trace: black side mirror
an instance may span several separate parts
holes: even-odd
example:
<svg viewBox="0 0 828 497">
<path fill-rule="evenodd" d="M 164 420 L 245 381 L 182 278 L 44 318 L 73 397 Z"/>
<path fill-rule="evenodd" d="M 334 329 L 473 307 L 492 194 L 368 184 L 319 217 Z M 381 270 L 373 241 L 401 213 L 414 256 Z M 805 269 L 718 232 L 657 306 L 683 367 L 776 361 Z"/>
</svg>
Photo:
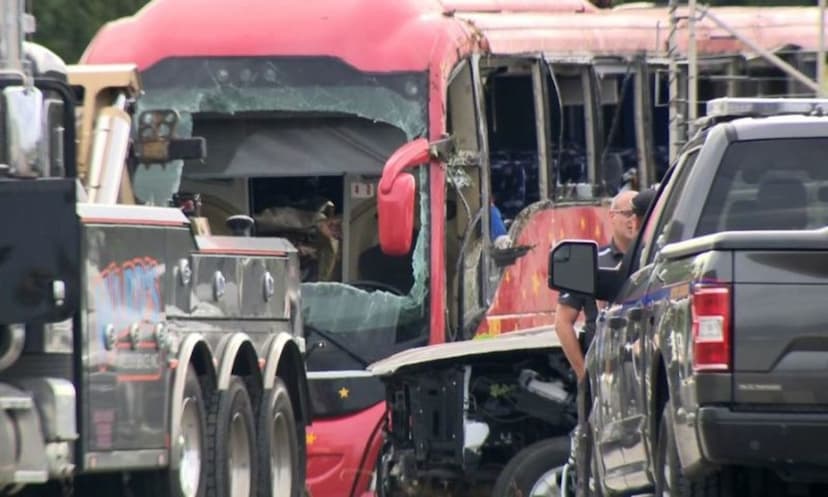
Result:
<svg viewBox="0 0 828 497">
<path fill-rule="evenodd" d="M 594 296 L 598 286 L 598 266 L 597 257 L 598 247 L 595 241 L 564 241 L 557 244 L 550 252 L 549 257 L 548 286 L 552 289 L 568 291 Z"/>
</svg>

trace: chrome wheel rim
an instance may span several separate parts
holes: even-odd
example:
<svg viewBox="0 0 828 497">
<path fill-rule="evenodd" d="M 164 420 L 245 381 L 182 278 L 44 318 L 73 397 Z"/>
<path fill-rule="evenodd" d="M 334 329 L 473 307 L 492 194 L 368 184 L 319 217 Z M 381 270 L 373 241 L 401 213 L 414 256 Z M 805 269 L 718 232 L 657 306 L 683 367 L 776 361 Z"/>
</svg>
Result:
<svg viewBox="0 0 828 497">
<path fill-rule="evenodd" d="M 202 463 L 201 450 L 201 439 L 202 429 L 197 402 L 194 398 L 189 397 L 184 400 L 182 408 L 181 427 L 179 442 L 181 446 L 179 462 L 179 483 L 182 493 L 186 497 L 195 497 L 198 491 Z"/>
<path fill-rule="evenodd" d="M 229 460 L 231 495 L 235 497 L 241 497 L 250 495 L 251 483 L 251 455 L 250 453 L 251 441 L 248 436 L 248 432 L 245 421 L 241 413 L 234 413 L 231 421 L 230 430 L 230 449 Z"/>
<path fill-rule="evenodd" d="M 561 497 L 561 492 L 560 480 L 561 474 L 561 468 L 554 468 L 544 473 L 535 483 L 526 497 Z"/>
<path fill-rule="evenodd" d="M 292 469 L 294 463 L 290 446 L 287 442 L 290 436 L 290 426 L 285 416 L 280 413 L 275 413 L 273 417 L 270 445 L 270 451 L 271 483 L 273 491 L 272 495 L 290 495 L 292 480 Z"/>
</svg>

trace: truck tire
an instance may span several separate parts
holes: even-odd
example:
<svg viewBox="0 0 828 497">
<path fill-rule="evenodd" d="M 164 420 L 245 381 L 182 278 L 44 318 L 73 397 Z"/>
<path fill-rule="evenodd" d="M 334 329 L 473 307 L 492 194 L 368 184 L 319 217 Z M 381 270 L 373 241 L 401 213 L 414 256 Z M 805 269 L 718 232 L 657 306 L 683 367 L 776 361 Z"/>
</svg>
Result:
<svg viewBox="0 0 828 497">
<path fill-rule="evenodd" d="M 171 442 L 182 444 L 181 456 L 176 469 L 136 473 L 131 475 L 130 486 L 136 495 L 151 495 L 155 497 L 205 497 L 207 476 L 209 469 L 204 467 L 207 462 L 207 407 L 209 403 L 206 398 L 211 392 L 206 393 L 192 365 L 187 370 L 182 401 L 180 440 Z"/>
<path fill-rule="evenodd" d="M 208 416 L 208 453 L 207 497 L 256 497 L 258 480 L 257 467 L 258 467 L 255 431 L 255 422 L 251 400 L 243 380 L 237 376 L 233 376 L 226 391 L 218 392 L 216 402 L 212 403 Z"/>
<path fill-rule="evenodd" d="M 259 410 L 257 435 L 258 443 L 258 497 L 301 497 L 304 489 L 305 469 L 305 459 L 300 448 L 299 436 L 301 431 L 296 422 L 291 400 L 286 386 L 280 378 L 276 378 L 273 386 L 264 396 Z M 301 439 L 301 448 L 306 440 Z"/>
<path fill-rule="evenodd" d="M 503 469 L 497 479 L 493 488 L 492 497 L 531 497 L 535 496 L 554 497 L 561 497 L 559 478 L 554 472 L 568 461 L 570 446 L 568 437 L 558 437 L 540 441 L 525 448 L 515 455 Z"/>
<path fill-rule="evenodd" d="M 733 478 L 727 468 L 706 476 L 698 480 L 690 480 L 683 475 L 675 442 L 672 414 L 669 404 L 663 409 L 659 427 L 655 458 L 655 496 L 686 497 L 735 497 Z"/>
</svg>

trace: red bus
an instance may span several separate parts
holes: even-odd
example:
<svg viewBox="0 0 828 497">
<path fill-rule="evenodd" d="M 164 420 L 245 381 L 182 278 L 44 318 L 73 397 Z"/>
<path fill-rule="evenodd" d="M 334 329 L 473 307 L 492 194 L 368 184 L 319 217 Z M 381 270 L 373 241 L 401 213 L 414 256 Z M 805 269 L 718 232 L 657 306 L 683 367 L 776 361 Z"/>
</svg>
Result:
<svg viewBox="0 0 828 497">
<path fill-rule="evenodd" d="M 604 200 L 626 185 L 655 183 L 668 164 L 668 106 L 667 41 L 670 35 L 668 9 L 638 6 L 605 10 L 581 0 L 349 0 L 276 3 L 265 1 L 154 0 L 133 16 L 104 26 L 86 50 L 83 63 L 135 62 L 146 87 L 140 108 L 176 108 L 187 135 L 207 137 L 207 161 L 136 170 L 136 196 L 145 203 L 165 203 L 175 192 L 161 186 L 174 183 L 178 191 L 199 193 L 211 231 L 220 233 L 227 215 L 246 213 L 256 218 L 256 234 L 286 236 L 298 247 L 303 264 L 302 310 L 314 422 L 306 428 L 308 486 L 314 497 L 359 496 L 368 491 L 383 437 L 385 394 L 381 383 L 365 371 L 368 364 L 410 348 L 547 326 L 553 322 L 556 294 L 546 288 L 547 253 L 556 240 L 567 238 L 607 239 Z M 699 26 L 698 47 L 702 56 L 700 97 L 789 93 L 795 88 L 779 71 L 746 54 L 742 43 L 706 22 Z M 760 18 L 755 11 L 735 8 L 716 11 L 739 29 L 752 28 L 766 49 L 788 48 L 782 55 L 806 67 L 813 66 L 816 32 L 815 9 L 765 9 Z M 503 216 L 508 233 L 496 242 L 492 204 Z M 376 197 L 384 191 L 401 203 L 378 214 Z M 392 172 L 426 161 L 398 185 Z M 679 46 L 684 54 L 686 31 L 682 27 Z M 378 232 L 379 221 L 392 229 Z M 379 182 L 385 167 L 388 184 Z"/>
</svg>

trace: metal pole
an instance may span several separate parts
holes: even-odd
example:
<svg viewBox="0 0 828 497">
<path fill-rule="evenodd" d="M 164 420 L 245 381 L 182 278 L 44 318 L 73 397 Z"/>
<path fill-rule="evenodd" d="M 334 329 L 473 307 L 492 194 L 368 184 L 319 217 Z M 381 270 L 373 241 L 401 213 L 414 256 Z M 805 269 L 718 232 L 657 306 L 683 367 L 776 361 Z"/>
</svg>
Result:
<svg viewBox="0 0 828 497">
<path fill-rule="evenodd" d="M 702 13 L 701 18 L 708 17 L 717 25 L 729 33 L 751 49 L 786 73 L 806 86 L 818 95 L 821 94 L 821 88 L 816 82 L 774 54 L 770 52 L 737 31 L 717 16 L 706 7 L 700 7 Z"/>
<path fill-rule="evenodd" d="M 698 117 L 698 67 L 697 54 L 696 31 L 696 0 L 689 0 L 688 29 L 688 132 L 688 136 L 692 136 L 694 132 L 694 124 Z"/>
<path fill-rule="evenodd" d="M 532 73 L 535 121 L 539 170 L 539 190 L 541 199 L 547 199 L 549 192 L 549 180 L 548 176 L 549 166 L 549 140 L 550 134 L 549 121 L 546 114 L 550 112 L 547 102 L 546 84 L 545 75 L 542 70 L 541 65 L 546 63 L 541 58 L 532 65 Z"/>
<path fill-rule="evenodd" d="M 599 169 L 602 165 L 598 163 L 600 151 L 603 147 L 599 143 L 599 138 L 603 132 L 603 127 L 597 125 L 596 121 L 599 116 L 594 97 L 596 89 L 594 85 L 595 81 L 590 72 L 589 68 L 585 67 L 581 71 L 581 79 L 584 102 L 585 128 L 587 169 L 587 177 L 586 182 L 593 184 L 593 185 L 600 184 L 601 176 Z M 597 131 L 601 129 L 600 133 Z"/>
<path fill-rule="evenodd" d="M 678 0 L 669 0 L 669 24 L 670 26 L 668 40 L 668 76 L 669 80 L 668 113 L 669 117 L 668 121 L 669 129 L 669 161 L 672 163 L 677 157 L 679 148 L 681 147 L 682 141 L 679 136 L 680 130 L 680 121 L 682 118 L 680 111 L 679 88 L 678 48 L 676 39 L 678 27 L 677 10 L 678 4 Z"/>
<path fill-rule="evenodd" d="M 638 184 L 641 189 L 649 186 L 656 181 L 656 177 L 653 156 L 652 123 L 651 107 L 652 109 L 650 76 L 646 59 L 642 57 L 636 61 L 635 82 L 635 96 L 634 105 L 635 111 L 636 143 L 638 151 Z"/>
<path fill-rule="evenodd" d="M 825 86 L 825 25 L 824 18 L 826 6 L 826 0 L 818 0 L 819 10 L 819 44 L 817 54 L 817 61 L 816 76 L 818 85 L 820 89 L 818 93 L 819 96 L 825 96 L 826 89 Z"/>
</svg>

